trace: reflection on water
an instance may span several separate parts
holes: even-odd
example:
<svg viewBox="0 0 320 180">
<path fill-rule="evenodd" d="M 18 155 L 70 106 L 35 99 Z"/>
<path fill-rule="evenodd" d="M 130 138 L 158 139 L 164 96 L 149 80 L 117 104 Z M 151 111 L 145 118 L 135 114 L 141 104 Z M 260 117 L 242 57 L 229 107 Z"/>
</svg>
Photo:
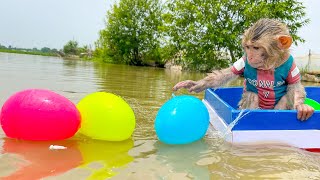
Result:
<svg viewBox="0 0 320 180">
<path fill-rule="evenodd" d="M 284 179 L 319 179 L 320 175 L 319 170 L 320 170 L 319 155 L 314 153 L 310 153 L 302 150 L 282 145 L 267 145 L 245 146 L 230 145 L 228 146 L 219 148 L 220 152 L 210 154 L 223 157 L 219 163 L 212 163 L 208 166 L 211 171 L 211 178 L 214 179 Z M 224 152 L 220 150 L 226 148 Z"/>
<path fill-rule="evenodd" d="M 19 141 L 5 138 L 4 132 L 0 131 L 0 179 L 72 179 L 104 179 L 110 177 L 114 179 L 234 179 L 242 178 L 247 179 L 270 179 L 275 178 L 300 179 L 307 178 L 320 179 L 320 161 L 318 154 L 308 152 L 291 147 L 270 145 L 244 146 L 229 145 L 216 134 L 197 142 L 188 145 L 170 146 L 161 143 L 157 140 L 153 125 L 157 111 L 172 95 L 171 87 L 179 81 L 187 79 L 200 79 L 206 75 L 198 73 L 176 72 L 155 68 L 102 64 L 83 61 L 63 60 L 58 58 L 26 55 L 0 53 L 0 106 L 15 92 L 29 88 L 42 88 L 51 90 L 63 95 L 75 103 L 88 94 L 98 91 L 104 91 L 116 94 L 125 99 L 134 110 L 137 122 L 135 131 L 132 138 L 126 141 L 117 143 L 92 140 L 77 136 L 69 140 L 57 142 L 41 142 Z M 67 150 L 48 150 L 51 144 L 67 146 Z M 241 86 L 244 81 L 240 77 L 226 86 Z M 174 94 L 178 95 L 188 93 L 184 89 Z M 203 98 L 203 93 L 193 95 Z M 309 83 L 308 85 L 318 85 Z"/>
<path fill-rule="evenodd" d="M 120 168 L 125 165 L 133 161 L 133 156 L 128 155 L 128 151 L 133 147 L 133 139 L 129 139 L 121 142 L 110 142 L 94 140 L 82 141 L 78 142 L 79 146 L 78 146 L 80 151 L 82 155 L 83 161 L 81 166 L 79 167 L 91 170 L 91 175 L 86 179 L 93 179 L 91 180 L 101 179 L 105 179 L 113 176 L 117 173 L 113 171 L 113 168 Z"/>
<path fill-rule="evenodd" d="M 207 167 L 199 166 L 197 163 L 203 154 L 209 149 L 208 144 L 203 141 L 198 141 L 192 144 L 177 146 L 168 145 L 158 142 L 155 145 L 157 151 L 156 156 L 160 162 L 167 166 L 171 166 L 173 172 L 178 173 L 183 173 L 187 177 L 201 179 L 209 179 L 209 171 Z"/>
<path fill-rule="evenodd" d="M 10 180 L 13 179 L 39 179 L 43 177 L 51 176 L 60 174 L 65 172 L 80 165 L 82 161 L 82 157 L 80 152 L 75 141 L 46 142 L 25 141 L 21 141 L 13 139 L 4 138 L 3 150 L 2 150 L 1 154 L 13 154 L 17 156 L 19 161 L 13 160 L 15 161 L 1 162 L 1 164 L 8 163 L 12 166 L 18 170 L 2 178 Z M 68 147 L 68 149 L 59 151 L 55 150 L 49 150 L 49 146 L 52 144 L 57 144 L 62 145 Z"/>
<path fill-rule="evenodd" d="M 12 156 L 7 159 L 0 158 L 0 163 L 15 169 L 14 172 L 5 175 L 0 179 L 38 179 L 46 177 L 59 175 L 75 168 L 83 169 L 83 171 L 88 171 L 87 179 L 103 179 L 114 176 L 117 173 L 113 171 L 113 168 L 119 168 L 133 161 L 133 156 L 128 155 L 128 151 L 133 147 L 133 140 L 129 139 L 121 142 L 112 142 L 91 140 L 80 138 L 62 141 L 39 142 L 33 141 L 22 141 L 13 139 L 3 138 L 4 142 L 1 154 L 13 154 L 16 156 Z M 64 150 L 50 150 L 48 146 L 57 144 L 68 148 Z"/>
</svg>

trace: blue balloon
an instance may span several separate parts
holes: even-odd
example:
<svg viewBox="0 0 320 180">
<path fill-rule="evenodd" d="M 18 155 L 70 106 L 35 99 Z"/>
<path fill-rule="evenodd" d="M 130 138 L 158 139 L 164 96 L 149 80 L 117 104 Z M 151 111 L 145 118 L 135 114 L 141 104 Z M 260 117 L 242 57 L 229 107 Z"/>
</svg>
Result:
<svg viewBox="0 0 320 180">
<path fill-rule="evenodd" d="M 159 110 L 156 117 L 155 122 L 155 130 L 159 140 L 164 143 L 169 144 L 187 144 L 198 140 L 204 137 L 209 126 L 209 114 L 207 109 L 203 102 L 197 98 L 189 95 L 183 95 L 179 96 L 175 96 L 164 104 Z"/>
</svg>

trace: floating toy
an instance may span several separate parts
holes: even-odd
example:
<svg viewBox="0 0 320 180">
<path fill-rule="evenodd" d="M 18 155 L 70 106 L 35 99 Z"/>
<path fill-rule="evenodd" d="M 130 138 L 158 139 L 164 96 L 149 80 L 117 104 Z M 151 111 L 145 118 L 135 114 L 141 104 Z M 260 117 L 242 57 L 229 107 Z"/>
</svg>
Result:
<svg viewBox="0 0 320 180">
<path fill-rule="evenodd" d="M 18 92 L 10 97 L 3 105 L 0 116 L 2 129 L 8 137 L 27 140 L 63 140 L 71 137 L 78 131 L 80 124 L 80 114 L 75 105 L 68 99 L 52 91 L 39 89 L 30 89 Z"/>
<path fill-rule="evenodd" d="M 111 93 L 101 92 L 97 92 L 88 95 L 82 99 L 80 101 L 77 105 L 82 117 L 81 127 L 79 132 L 93 139 L 101 140 L 114 141 L 122 141 L 128 139 L 132 134 L 134 130 L 135 126 L 135 116 L 133 111 L 131 108 L 122 98 Z"/>
<path fill-rule="evenodd" d="M 238 110 L 238 103 L 241 97 L 243 91 L 243 87 L 232 87 L 228 88 L 207 89 L 203 100 L 209 110 L 210 116 L 210 129 L 215 129 L 225 135 L 225 140 L 232 143 L 250 144 L 253 143 L 277 143 L 286 144 L 295 147 L 306 149 L 312 151 L 320 151 L 320 111 L 316 111 L 318 106 L 314 101 L 320 101 L 320 87 L 305 87 L 308 99 L 305 103 L 310 105 L 316 109 L 313 115 L 306 121 L 301 121 L 297 119 L 297 110 Z M 313 102 L 309 102 L 312 98 Z"/>
<path fill-rule="evenodd" d="M 306 104 L 307 104 L 312 107 L 316 110 L 320 110 L 320 104 L 316 101 L 312 99 L 308 98 L 306 98 L 304 102 Z"/>
<path fill-rule="evenodd" d="M 171 99 L 164 104 L 159 110 L 155 120 L 155 129 L 159 140 L 167 144 L 185 144 L 193 142 L 198 140 L 202 138 L 205 134 L 208 128 L 209 124 L 209 116 L 208 111 L 202 101 L 195 97 L 187 95 L 182 95 L 180 96 L 176 96 Z"/>
</svg>

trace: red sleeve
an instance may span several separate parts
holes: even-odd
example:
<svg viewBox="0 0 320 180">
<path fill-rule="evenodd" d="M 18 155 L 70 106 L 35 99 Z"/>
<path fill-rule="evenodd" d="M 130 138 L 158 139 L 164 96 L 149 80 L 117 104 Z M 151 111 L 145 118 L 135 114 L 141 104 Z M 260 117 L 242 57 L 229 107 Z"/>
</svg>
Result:
<svg viewBox="0 0 320 180">
<path fill-rule="evenodd" d="M 294 61 L 293 61 L 292 65 L 290 69 L 287 77 L 286 80 L 288 84 L 292 84 L 296 83 L 301 80 L 301 77 L 299 69 L 296 65 Z"/>
</svg>

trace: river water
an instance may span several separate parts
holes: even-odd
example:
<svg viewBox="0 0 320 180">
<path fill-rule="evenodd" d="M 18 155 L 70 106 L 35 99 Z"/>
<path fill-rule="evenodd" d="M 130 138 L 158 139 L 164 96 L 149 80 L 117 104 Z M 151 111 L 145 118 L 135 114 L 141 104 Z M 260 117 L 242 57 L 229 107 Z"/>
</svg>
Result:
<svg viewBox="0 0 320 180">
<path fill-rule="evenodd" d="M 96 63 L 86 61 L 64 60 L 59 58 L 16 54 L 0 53 L 0 106 L 16 91 L 33 88 L 49 89 L 66 97 L 76 104 L 85 96 L 93 92 L 102 91 L 113 93 L 118 95 L 125 99 L 135 112 L 136 120 L 136 128 L 131 139 L 121 142 L 112 142 L 92 140 L 81 136 L 76 136 L 67 140 L 56 142 L 44 142 L 24 141 L 6 138 L 4 132 L 0 130 L 0 179 L 108 179 L 198 179 L 202 180 L 213 179 L 320 179 L 320 155 L 284 145 L 263 145 L 241 146 L 227 143 L 215 132 L 210 136 L 191 144 L 183 145 L 167 145 L 158 141 L 154 129 L 154 120 L 159 109 L 172 95 L 171 87 L 179 81 L 187 79 L 202 79 L 206 74 L 170 71 L 164 69 L 145 67 L 137 67 Z M 59 144 L 67 147 L 67 149 L 54 151 L 48 149 L 51 144 Z M 240 86 L 242 83 L 241 79 L 233 82 L 228 86 Z M 194 95 L 199 98 L 203 98 L 203 93 Z M 183 94 L 188 93 L 184 90 L 175 94 Z M 308 83 L 304 85 L 317 85 Z"/>
</svg>

